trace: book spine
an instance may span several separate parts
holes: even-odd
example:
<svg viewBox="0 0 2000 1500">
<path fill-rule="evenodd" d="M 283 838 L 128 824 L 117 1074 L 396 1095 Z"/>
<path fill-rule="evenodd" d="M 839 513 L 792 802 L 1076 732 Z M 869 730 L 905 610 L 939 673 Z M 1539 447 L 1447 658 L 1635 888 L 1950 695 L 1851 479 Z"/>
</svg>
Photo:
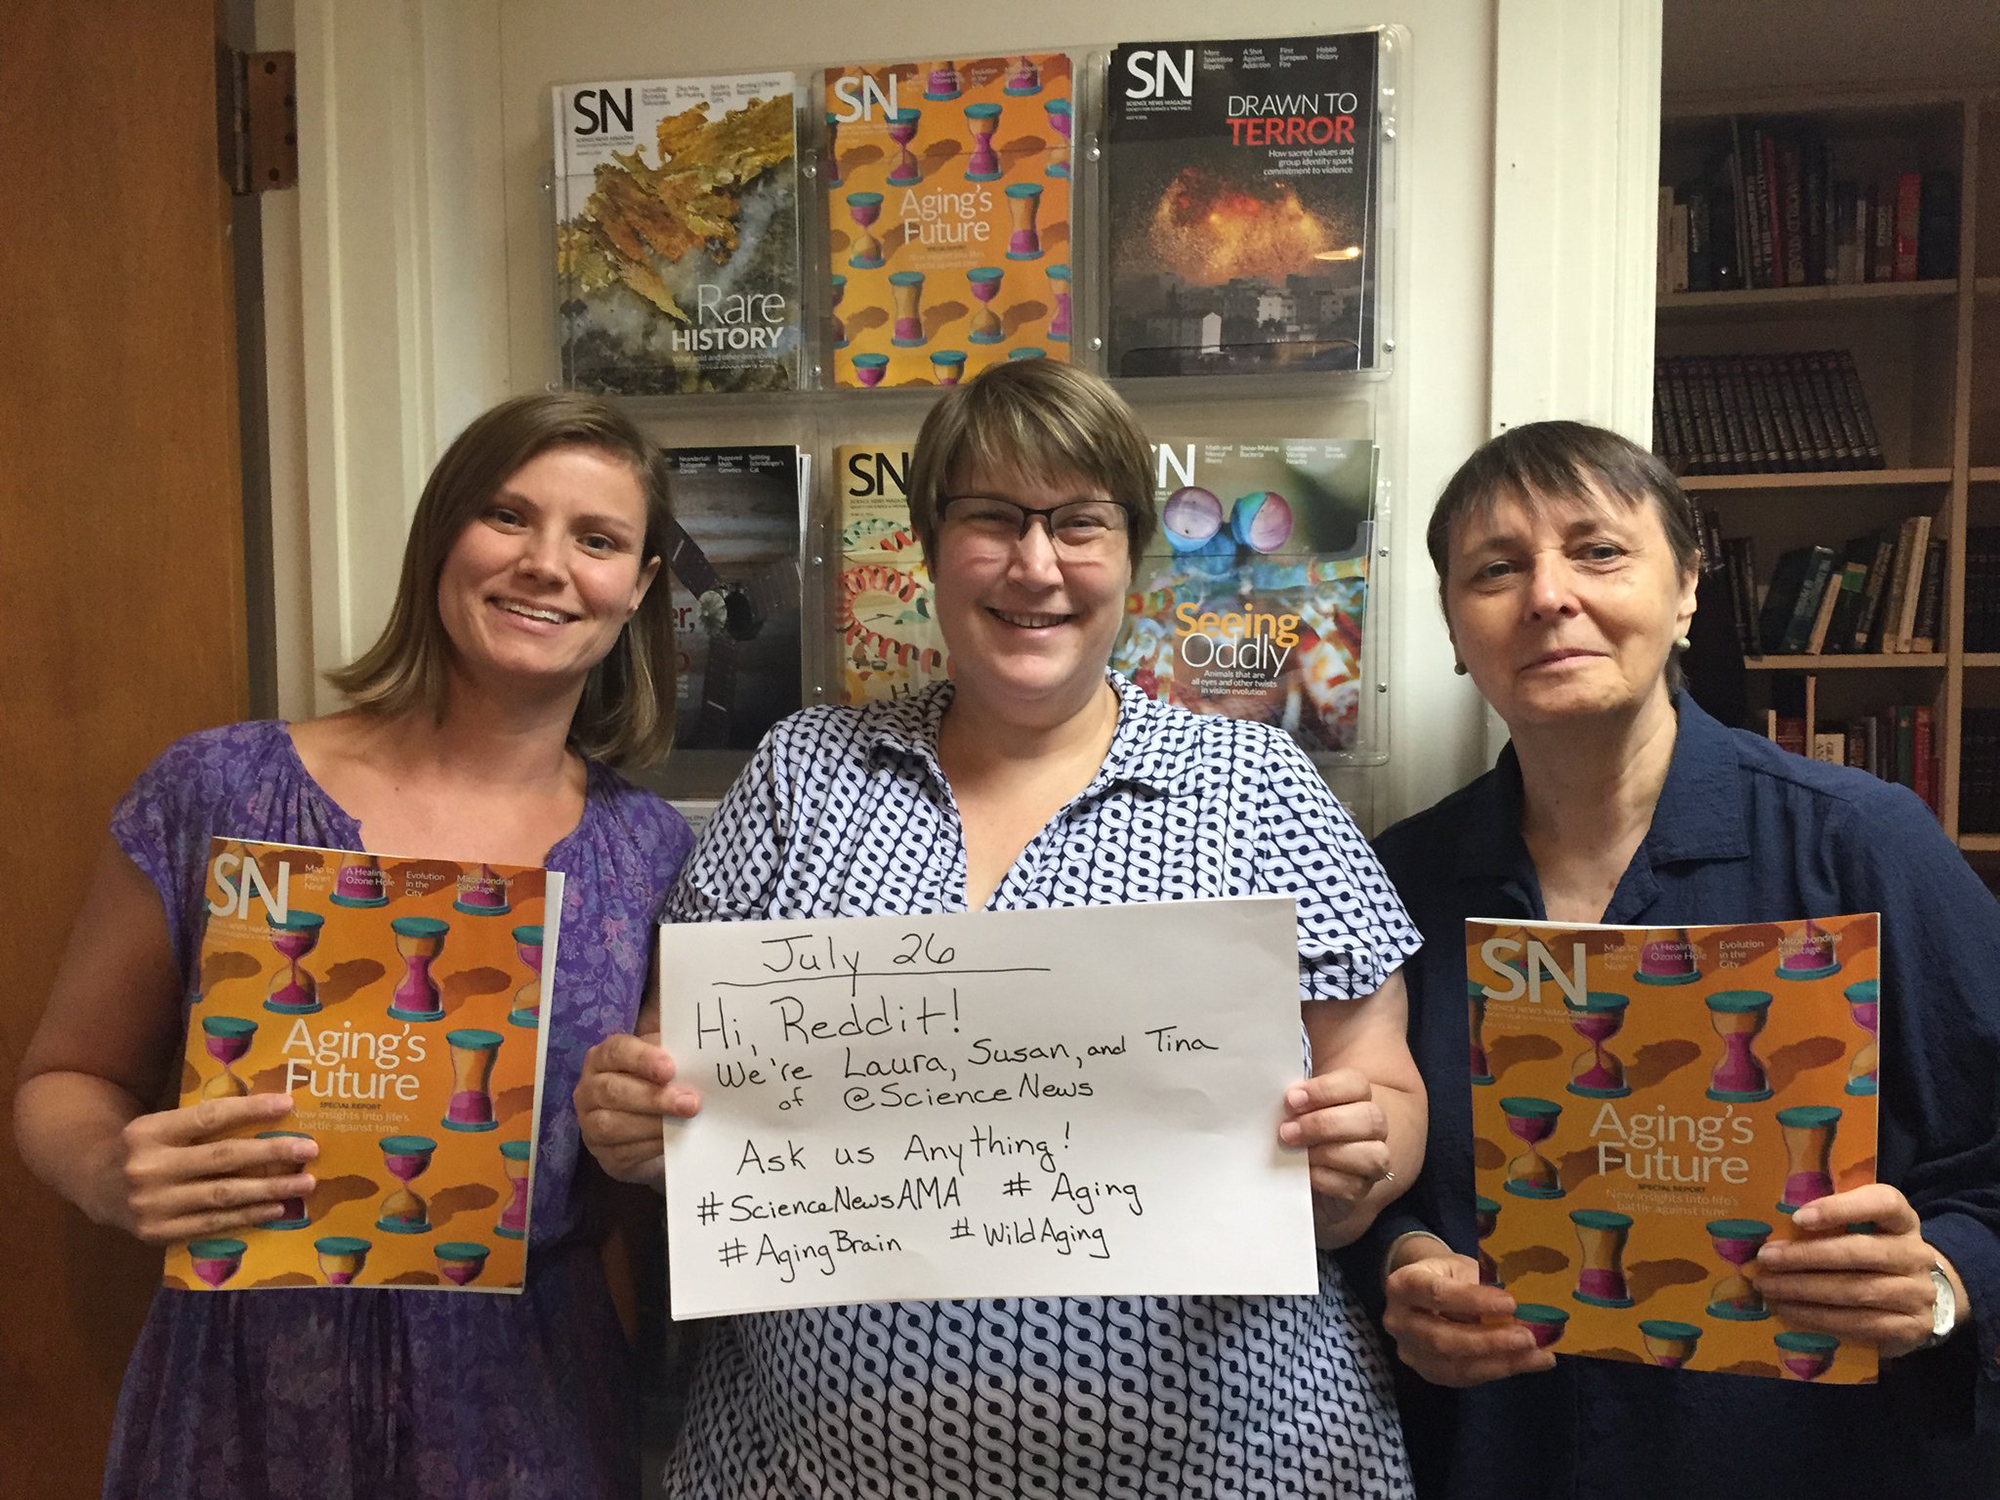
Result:
<svg viewBox="0 0 2000 1500">
<path fill-rule="evenodd" d="M 1866 562 L 1857 555 L 1861 545 L 1866 544 L 1864 538 L 1862 543 L 1850 543 L 1847 559 L 1836 575 L 1838 597 L 1826 632 L 1824 650 L 1841 654 L 1850 651 L 1854 622 L 1858 614 L 1867 573 Z"/>
<path fill-rule="evenodd" d="M 1894 542 L 1887 536 L 1878 534 L 1873 559 L 1870 563 L 1850 647 L 1855 652 L 1867 651 L 1881 615 L 1894 555 Z"/>
<path fill-rule="evenodd" d="M 1763 228 L 1769 287 L 1777 288 L 1787 285 L 1783 233 L 1783 209 L 1778 166 L 1779 162 L 1778 143 L 1770 133 L 1761 129 L 1757 131 Z"/>
<path fill-rule="evenodd" d="M 1835 185 L 1834 196 L 1834 281 L 1843 285 L 1857 284 L 1865 280 L 1864 235 L 1861 225 L 1857 222 L 1858 212 L 1865 214 L 1858 183 L 1844 180 Z"/>
<path fill-rule="evenodd" d="M 1933 745 L 1932 709 L 1927 703 L 1912 707 L 1911 756 L 1912 788 L 1934 815 L 1938 810 L 1938 792 Z"/>
<path fill-rule="evenodd" d="M 1769 440 L 1769 435 L 1756 410 L 1745 361 L 1741 355 L 1720 356 L 1717 361 L 1722 378 L 1742 422 L 1746 457 L 1745 470 L 1752 472 L 1768 472 L 1775 466 L 1775 452 Z"/>
<path fill-rule="evenodd" d="M 1688 185 L 1680 191 L 1685 205 L 1687 227 L 1686 290 L 1693 292 L 1705 292 L 1715 290 L 1710 194 L 1705 184 L 1697 182 Z"/>
<path fill-rule="evenodd" d="M 1799 424 L 1805 436 L 1812 465 L 1821 470 L 1833 468 L 1835 452 L 1824 416 L 1813 397 L 1802 358 L 1796 355 L 1785 355 L 1778 359 L 1779 377 L 1787 394 L 1787 402 L 1797 414 Z"/>
<path fill-rule="evenodd" d="M 1891 711 L 1893 715 L 1893 781 L 1914 790 L 1915 785 L 1914 760 L 1914 714 L 1912 705 L 1895 705 Z"/>
<path fill-rule="evenodd" d="M 1778 151 L 1784 244 L 1785 285 L 1800 286 L 1809 284 L 1808 269 L 1811 248 L 1808 242 L 1808 217 L 1802 147 L 1795 137 L 1778 142 Z"/>
<path fill-rule="evenodd" d="M 1665 376 L 1667 384 L 1667 402 L 1675 429 L 1682 467 L 1679 472 L 1687 474 L 1699 474 L 1707 471 L 1701 467 L 1701 446 L 1688 389 L 1686 362 L 1683 357 L 1668 357 L 1665 363 Z"/>
<path fill-rule="evenodd" d="M 1785 472 L 1799 472 L 1811 467 L 1808 448 L 1797 425 L 1774 359 L 1768 356 L 1755 359 L 1753 367 L 1757 387 L 1770 414 L 1778 441 L 1778 468 Z"/>
<path fill-rule="evenodd" d="M 1927 552 L 1932 519 L 1928 514 L 1915 517 L 1910 553 L 1905 565 L 1901 603 L 1902 613 L 1897 628 L 1897 650 L 1900 654 L 1913 652 L 1915 617 L 1920 598 L 1922 573 Z"/>
<path fill-rule="evenodd" d="M 1830 570 L 1820 592 L 1820 599 L 1812 621 L 1805 646 L 1806 653 L 1816 655 L 1822 653 L 1835 611 L 1844 587 L 1843 583 L 1844 573 Z"/>
<path fill-rule="evenodd" d="M 1894 252 L 1893 279 L 1897 281 L 1913 281 L 1917 279 L 1918 245 L 1921 205 L 1921 174 L 1907 171 L 1898 177 L 1894 226 Z"/>
<path fill-rule="evenodd" d="M 1860 721 L 1853 721 L 1847 725 L 1844 736 L 1845 744 L 1844 764 L 1852 768 L 1865 770 L 1867 749 L 1866 726 Z"/>
<path fill-rule="evenodd" d="M 1813 733 L 1811 758 L 1822 763 L 1838 765 L 1843 763 L 1845 752 L 1845 735 L 1838 731 L 1817 731 Z"/>
<path fill-rule="evenodd" d="M 1699 448 L 1700 472 L 1706 474 L 1727 472 L 1729 468 L 1726 443 L 1721 433 L 1720 412 L 1715 396 L 1712 372 L 1714 362 L 1705 358 L 1689 359 L 1687 366 L 1688 385 L 1695 416 Z"/>
<path fill-rule="evenodd" d="M 1750 221 L 1746 167 L 1740 122 L 1733 115 L 1729 122 L 1730 144 L 1724 166 L 1729 195 L 1735 254 L 1736 286 L 1753 289 L 1757 284 L 1753 277 Z"/>
<path fill-rule="evenodd" d="M 1915 517 L 1906 517 L 1899 527 L 1875 651 L 1893 655 L 1899 651 L 1899 625 L 1911 546 L 1914 538 Z"/>
<path fill-rule="evenodd" d="M 1877 469 L 1885 466 L 1884 455 L 1873 422 L 1864 387 L 1851 351 L 1844 348 L 1836 352 L 1841 391 L 1844 395 L 1847 411 L 1851 414 L 1860 437 L 1864 460 L 1858 467 Z"/>
<path fill-rule="evenodd" d="M 1738 537 L 1725 540 L 1724 548 L 1729 568 L 1733 614 L 1739 639 L 1746 657 L 1759 660 L 1764 654 L 1757 630 L 1758 610 L 1755 592 L 1756 582 L 1754 545 L 1749 537 Z"/>
<path fill-rule="evenodd" d="M 1809 565 L 1794 608 L 1783 635 L 1783 651 L 1794 654 L 1804 652 L 1810 639 L 1822 599 L 1830 581 L 1833 559 L 1832 551 L 1822 545 L 1811 548 Z"/>
<path fill-rule="evenodd" d="M 1947 545 L 1943 539 L 1933 537 L 1927 544 L 1920 580 L 1917 603 L 1912 630 L 1912 650 L 1917 653 L 1930 653 L 1937 649 L 1939 641 Z"/>
<path fill-rule="evenodd" d="M 1869 276 L 1872 283 L 1894 279 L 1895 222 L 1898 181 L 1895 177 L 1878 180 L 1873 189 L 1871 208 L 1872 230 L 1869 263 Z"/>
</svg>

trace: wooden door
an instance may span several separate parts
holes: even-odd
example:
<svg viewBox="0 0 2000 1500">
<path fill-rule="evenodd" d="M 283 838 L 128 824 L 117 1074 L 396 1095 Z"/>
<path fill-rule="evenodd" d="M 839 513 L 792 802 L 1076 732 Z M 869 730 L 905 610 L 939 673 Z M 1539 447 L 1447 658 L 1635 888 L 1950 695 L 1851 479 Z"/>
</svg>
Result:
<svg viewBox="0 0 2000 1500">
<path fill-rule="evenodd" d="M 175 735 L 242 716 L 246 700 L 243 513 L 228 192 L 218 170 L 215 0 L 11 0 L 0 23 L 0 165 L 7 228 L 0 235 L 0 616 L 6 623 L 0 759 L 0 1096 L 8 1099 L 112 804 L 128 781 Z M 119 1378 L 159 1270 L 159 1254 L 91 1224 L 26 1173 L 8 1131 L 0 1147 L 0 1473 L 12 1498 L 96 1495 Z"/>
</svg>

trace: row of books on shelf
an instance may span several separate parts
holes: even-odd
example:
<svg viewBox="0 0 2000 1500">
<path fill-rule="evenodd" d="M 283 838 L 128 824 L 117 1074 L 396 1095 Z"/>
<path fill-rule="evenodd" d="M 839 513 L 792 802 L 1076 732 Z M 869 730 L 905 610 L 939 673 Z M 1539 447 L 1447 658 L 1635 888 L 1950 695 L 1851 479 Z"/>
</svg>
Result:
<svg viewBox="0 0 2000 1500">
<path fill-rule="evenodd" d="M 1926 515 L 1907 517 L 1895 528 L 1869 532 L 1850 539 L 1839 553 L 1824 543 L 1789 549 L 1776 560 L 1767 585 L 1760 590 L 1754 537 L 1720 537 L 1720 515 L 1711 511 L 1704 516 L 1705 543 L 1723 563 L 1739 644 L 1747 657 L 1798 654 L 1926 654 L 1937 650 L 1941 638 L 1947 550 L 1944 539 L 1933 535 L 1933 519 Z"/>
<path fill-rule="evenodd" d="M 1954 278 L 1957 272 L 1959 192 L 1957 176 L 1948 170 L 1865 172 L 1837 160 L 1824 132 L 1810 123 L 1731 119 L 1728 146 L 1699 178 L 1660 189 L 1658 289 L 1662 294 Z"/>
<path fill-rule="evenodd" d="M 1084 329 L 1105 328 L 1102 367 L 1115 376 L 1362 370 L 1379 365 L 1375 305 L 1381 224 L 1382 73 L 1391 49 L 1381 33 L 1123 44 L 1111 51 L 1105 87 L 1076 92 L 1081 60 L 1064 53 L 932 57 L 798 73 L 615 80 L 554 89 L 554 190 L 561 369 L 570 387 L 621 395 L 950 386 L 1008 358 L 1100 359 Z M 1100 196 L 1076 189 L 1080 161 L 1105 174 L 1104 225 L 1088 223 Z"/>
<path fill-rule="evenodd" d="M 1936 750 L 1933 707 L 1928 704 L 1898 704 L 1851 720 L 1839 727 L 1822 727 L 1806 714 L 1787 713 L 1774 706 L 1767 713 L 1767 737 L 1783 748 L 1816 760 L 1854 767 L 1912 790 L 1934 814 L 1938 811 L 1942 768 Z"/>
<path fill-rule="evenodd" d="M 1859 470 L 1884 468 L 1884 454 L 1852 352 L 1842 349 L 1771 355 L 1658 356 L 1654 398 L 1655 451 L 1677 473 L 1686 475 Z"/>
</svg>

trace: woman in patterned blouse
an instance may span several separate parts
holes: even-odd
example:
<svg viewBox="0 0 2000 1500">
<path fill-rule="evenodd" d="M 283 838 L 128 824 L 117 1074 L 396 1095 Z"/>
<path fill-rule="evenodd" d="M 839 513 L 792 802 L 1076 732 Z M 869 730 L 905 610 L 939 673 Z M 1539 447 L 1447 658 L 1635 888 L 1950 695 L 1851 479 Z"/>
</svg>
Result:
<svg viewBox="0 0 2000 1500">
<path fill-rule="evenodd" d="M 1157 704 L 1107 668 L 1136 563 L 1155 528 L 1150 451 L 1128 407 L 1103 383 L 1064 364 L 1037 360 L 996 366 L 945 395 L 922 426 L 908 488 L 951 661 L 950 680 L 897 703 L 810 709 L 776 726 L 725 800 L 669 903 L 670 920 L 734 920 L 1024 909 L 1255 894 L 1296 897 L 1300 990 L 1313 1074 L 1287 1089 L 1278 1139 L 1307 1153 L 1321 1244 L 1351 1242 L 1419 1166 L 1426 1102 L 1405 1043 L 1401 964 L 1418 942 L 1371 852 L 1305 757 L 1276 728 Z M 730 1318 L 708 1343 L 666 1481 L 670 1495 L 911 1494 L 1404 1495 L 1409 1480 L 1380 1350 L 1326 1257 L 1318 1294 L 1294 1298 L 1096 1297 L 850 1305 Z M 616 1177 L 660 1183 L 663 1116 L 692 1117 L 700 1103 L 642 1017 L 640 1032 L 593 1048 L 575 1098 L 587 1145 Z"/>
</svg>

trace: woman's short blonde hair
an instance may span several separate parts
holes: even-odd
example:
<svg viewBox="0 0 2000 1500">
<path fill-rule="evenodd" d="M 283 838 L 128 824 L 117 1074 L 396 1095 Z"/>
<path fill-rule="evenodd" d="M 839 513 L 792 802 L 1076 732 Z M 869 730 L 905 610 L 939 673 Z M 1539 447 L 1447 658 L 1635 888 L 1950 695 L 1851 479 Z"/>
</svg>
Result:
<svg viewBox="0 0 2000 1500">
<path fill-rule="evenodd" d="M 1157 529 L 1152 452 L 1130 406 L 1104 381 L 1069 364 L 1042 358 L 999 363 L 947 392 L 924 419 L 912 456 L 906 492 L 913 524 L 927 555 L 935 556 L 939 503 L 974 470 L 1054 485 L 1075 480 L 1098 488 L 1128 512 L 1128 552 L 1135 567 Z"/>
<path fill-rule="evenodd" d="M 328 673 L 328 680 L 354 703 L 394 716 L 422 708 L 441 722 L 446 709 L 450 644 L 439 613 L 437 587 L 445 559 L 462 532 L 520 468 L 547 450 L 565 446 L 593 448 L 629 465 L 645 496 L 646 520 L 641 561 L 668 557 L 670 515 L 665 462 L 656 446 L 624 415 L 597 397 L 576 392 L 513 397 L 479 416 L 452 443 L 430 474 L 413 516 L 392 613 L 378 640 L 353 663 Z M 606 656 L 591 670 L 570 727 L 569 744 L 579 754 L 617 766 L 643 765 L 659 759 L 670 748 L 673 738 L 677 652 L 668 579 L 658 577 Z"/>
</svg>

